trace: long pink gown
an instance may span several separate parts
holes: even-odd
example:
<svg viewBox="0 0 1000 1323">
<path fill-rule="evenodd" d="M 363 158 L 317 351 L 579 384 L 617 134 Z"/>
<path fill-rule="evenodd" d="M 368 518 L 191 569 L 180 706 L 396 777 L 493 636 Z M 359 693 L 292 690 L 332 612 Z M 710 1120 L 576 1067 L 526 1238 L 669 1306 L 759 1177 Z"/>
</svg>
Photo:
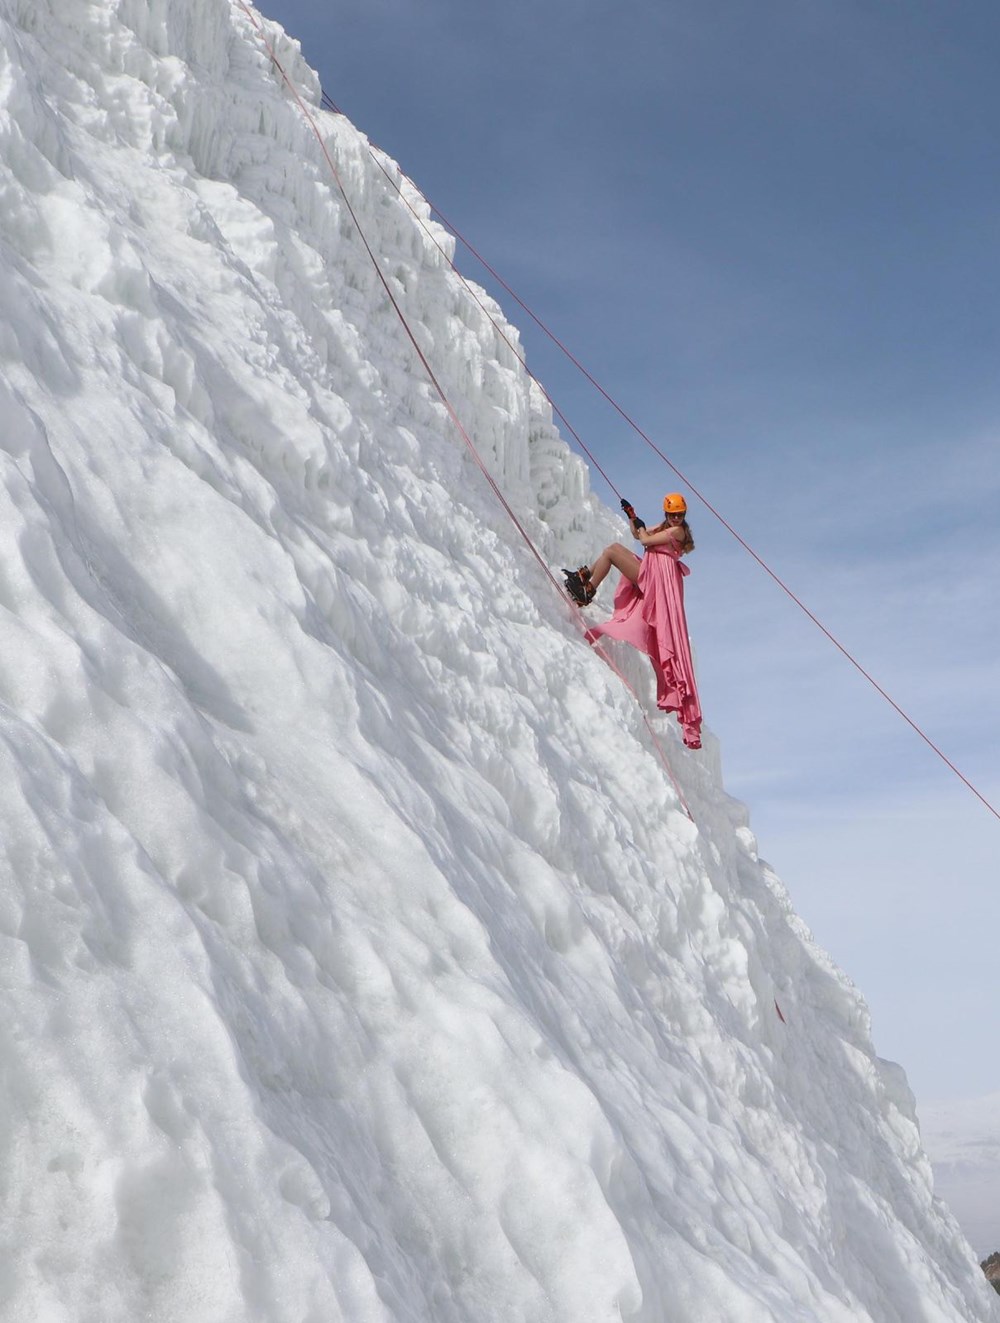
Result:
<svg viewBox="0 0 1000 1323">
<path fill-rule="evenodd" d="M 634 584 L 623 574 L 615 594 L 613 616 L 609 621 L 588 631 L 589 641 L 605 636 L 626 641 L 650 657 L 657 680 L 657 707 L 664 711 L 677 713 L 686 746 L 693 749 L 701 748 L 700 730 L 702 718 L 689 642 L 684 605 L 683 580 L 691 571 L 680 560 L 680 553 L 676 546 L 659 545 L 647 548 L 639 564 L 638 584 Z"/>
</svg>

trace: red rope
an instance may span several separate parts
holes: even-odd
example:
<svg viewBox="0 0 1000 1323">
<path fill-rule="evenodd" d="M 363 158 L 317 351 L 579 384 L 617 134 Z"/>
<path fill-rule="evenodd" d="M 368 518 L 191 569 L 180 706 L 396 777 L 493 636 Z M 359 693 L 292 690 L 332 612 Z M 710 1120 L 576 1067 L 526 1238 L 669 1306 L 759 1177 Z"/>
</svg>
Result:
<svg viewBox="0 0 1000 1323">
<path fill-rule="evenodd" d="M 236 0 L 256 29 L 269 56 L 306 119 L 317 140 L 360 238 L 382 286 L 424 370 L 475 461 L 505 511 L 563 601 L 567 600 L 563 591 L 526 530 L 490 473 L 416 338 L 364 232 L 342 181 L 339 171 L 312 115 L 286 72 L 260 24 L 244 0 Z M 644 723 L 659 757 L 667 772 L 687 816 L 693 818 L 666 754 L 633 688 L 621 671 L 604 650 L 595 646 L 594 650 L 618 677 L 638 703 Z M 586 627 L 577 608 L 573 618 L 586 637 Z"/>
<path fill-rule="evenodd" d="M 374 148 L 369 143 L 369 150 L 372 158 L 404 204 L 411 212 L 480 308 L 518 361 L 525 372 L 537 386 L 560 421 L 614 493 L 620 500 L 621 494 L 598 460 L 549 393 L 545 386 L 530 368 L 524 355 L 508 336 L 479 296 L 476 288 L 459 269 L 453 259 L 431 230 L 425 224 L 423 218 L 404 195 L 399 185 L 387 169 Z M 344 114 L 327 94 L 322 92 L 323 101 L 327 108 L 338 114 Z M 442 218 L 444 225 L 474 253 L 476 252 L 449 223 Z M 430 203 L 432 210 L 437 211 Z"/>
<path fill-rule="evenodd" d="M 638 424 L 474 246 L 429 199 L 430 209 L 581 373 L 628 425 L 659 457 L 789 598 L 804 612 L 846 659 L 992 814 L 1000 821 L 1000 812 L 957 767 L 938 746 L 824 625 L 685 474 L 675 465 Z M 543 392 L 553 409 L 615 493 L 620 496 L 617 489 L 537 379 L 476 295 L 472 288 L 420 216 L 402 195 L 401 191 L 372 150 L 372 155 L 403 200 L 473 295 L 493 324 Z M 324 92 L 324 99 L 335 113 L 344 114 Z"/>
</svg>

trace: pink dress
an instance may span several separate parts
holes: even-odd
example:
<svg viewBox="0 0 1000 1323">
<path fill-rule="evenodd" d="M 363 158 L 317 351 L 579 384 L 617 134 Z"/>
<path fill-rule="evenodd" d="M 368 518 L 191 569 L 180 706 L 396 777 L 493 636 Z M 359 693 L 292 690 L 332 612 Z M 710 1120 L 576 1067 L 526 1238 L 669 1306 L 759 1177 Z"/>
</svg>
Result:
<svg viewBox="0 0 1000 1323">
<path fill-rule="evenodd" d="M 702 716 L 696 685 L 684 609 L 683 579 L 691 572 L 680 560 L 680 552 L 676 544 L 647 547 L 639 565 L 638 583 L 634 584 L 623 574 L 615 594 L 613 616 L 606 624 L 593 627 L 586 636 L 592 642 L 603 636 L 624 640 L 650 656 L 657 682 L 657 707 L 664 711 L 677 713 L 686 746 L 693 749 L 701 748 L 700 728 Z"/>
</svg>

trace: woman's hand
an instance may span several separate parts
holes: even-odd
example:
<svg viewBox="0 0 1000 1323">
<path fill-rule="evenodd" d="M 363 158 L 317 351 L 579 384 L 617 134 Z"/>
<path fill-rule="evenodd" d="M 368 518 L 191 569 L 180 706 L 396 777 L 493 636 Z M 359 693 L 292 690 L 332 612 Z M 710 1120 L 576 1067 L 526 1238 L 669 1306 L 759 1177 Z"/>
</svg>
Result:
<svg viewBox="0 0 1000 1323">
<path fill-rule="evenodd" d="M 629 521 L 634 537 L 636 534 L 636 529 L 642 529 L 646 527 L 644 521 L 638 517 L 632 505 L 625 498 L 621 498 L 621 507 Z"/>
</svg>

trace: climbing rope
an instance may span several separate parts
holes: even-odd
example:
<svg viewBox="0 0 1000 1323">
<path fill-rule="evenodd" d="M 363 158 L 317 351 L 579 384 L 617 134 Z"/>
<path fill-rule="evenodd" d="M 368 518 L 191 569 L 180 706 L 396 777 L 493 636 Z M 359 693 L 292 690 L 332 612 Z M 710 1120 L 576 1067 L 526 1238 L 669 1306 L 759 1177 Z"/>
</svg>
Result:
<svg viewBox="0 0 1000 1323">
<path fill-rule="evenodd" d="M 670 459 L 629 414 L 451 221 L 428 199 L 431 211 L 581 373 L 627 424 L 719 522 L 772 580 L 827 638 L 845 658 L 988 810 L 1000 821 L 1000 812 L 817 617 L 687 476 Z M 533 381 L 537 384 L 553 410 L 617 497 L 622 495 L 541 383 L 488 309 L 419 213 L 408 201 L 373 147 L 369 145 L 371 155 L 402 200 L 449 263 Z M 322 101 L 331 112 L 344 115 L 336 104 L 324 91 Z"/>
<path fill-rule="evenodd" d="M 364 232 L 332 156 L 313 116 L 279 59 L 261 24 L 244 0 L 236 0 L 257 32 L 270 59 L 305 118 L 318 143 L 361 241 L 382 286 L 428 378 L 478 467 L 500 503 L 562 601 L 568 605 L 568 600 L 530 536 L 489 471 L 418 341 Z M 593 649 L 616 675 L 636 702 L 644 724 L 659 758 L 669 776 L 684 812 L 693 822 L 693 817 L 668 758 L 637 694 L 625 675 L 605 650 L 591 643 Z M 577 608 L 572 616 L 586 639 L 586 624 Z"/>
<path fill-rule="evenodd" d="M 380 152 L 369 143 L 370 155 L 389 183 L 449 265 L 531 380 L 535 383 L 555 415 L 613 492 L 620 499 L 621 495 L 614 483 L 540 380 L 528 365 L 525 356 L 509 337 L 503 327 L 497 322 L 490 309 L 481 299 L 479 290 L 470 282 L 409 200 L 385 165 Z M 488 269 L 492 270 L 457 230 L 441 217 L 443 223 Z M 334 101 L 323 90 L 322 101 L 325 108 L 347 118 Z M 431 210 L 442 216 L 430 202 Z M 503 281 L 496 278 L 507 288 Z"/>
</svg>

